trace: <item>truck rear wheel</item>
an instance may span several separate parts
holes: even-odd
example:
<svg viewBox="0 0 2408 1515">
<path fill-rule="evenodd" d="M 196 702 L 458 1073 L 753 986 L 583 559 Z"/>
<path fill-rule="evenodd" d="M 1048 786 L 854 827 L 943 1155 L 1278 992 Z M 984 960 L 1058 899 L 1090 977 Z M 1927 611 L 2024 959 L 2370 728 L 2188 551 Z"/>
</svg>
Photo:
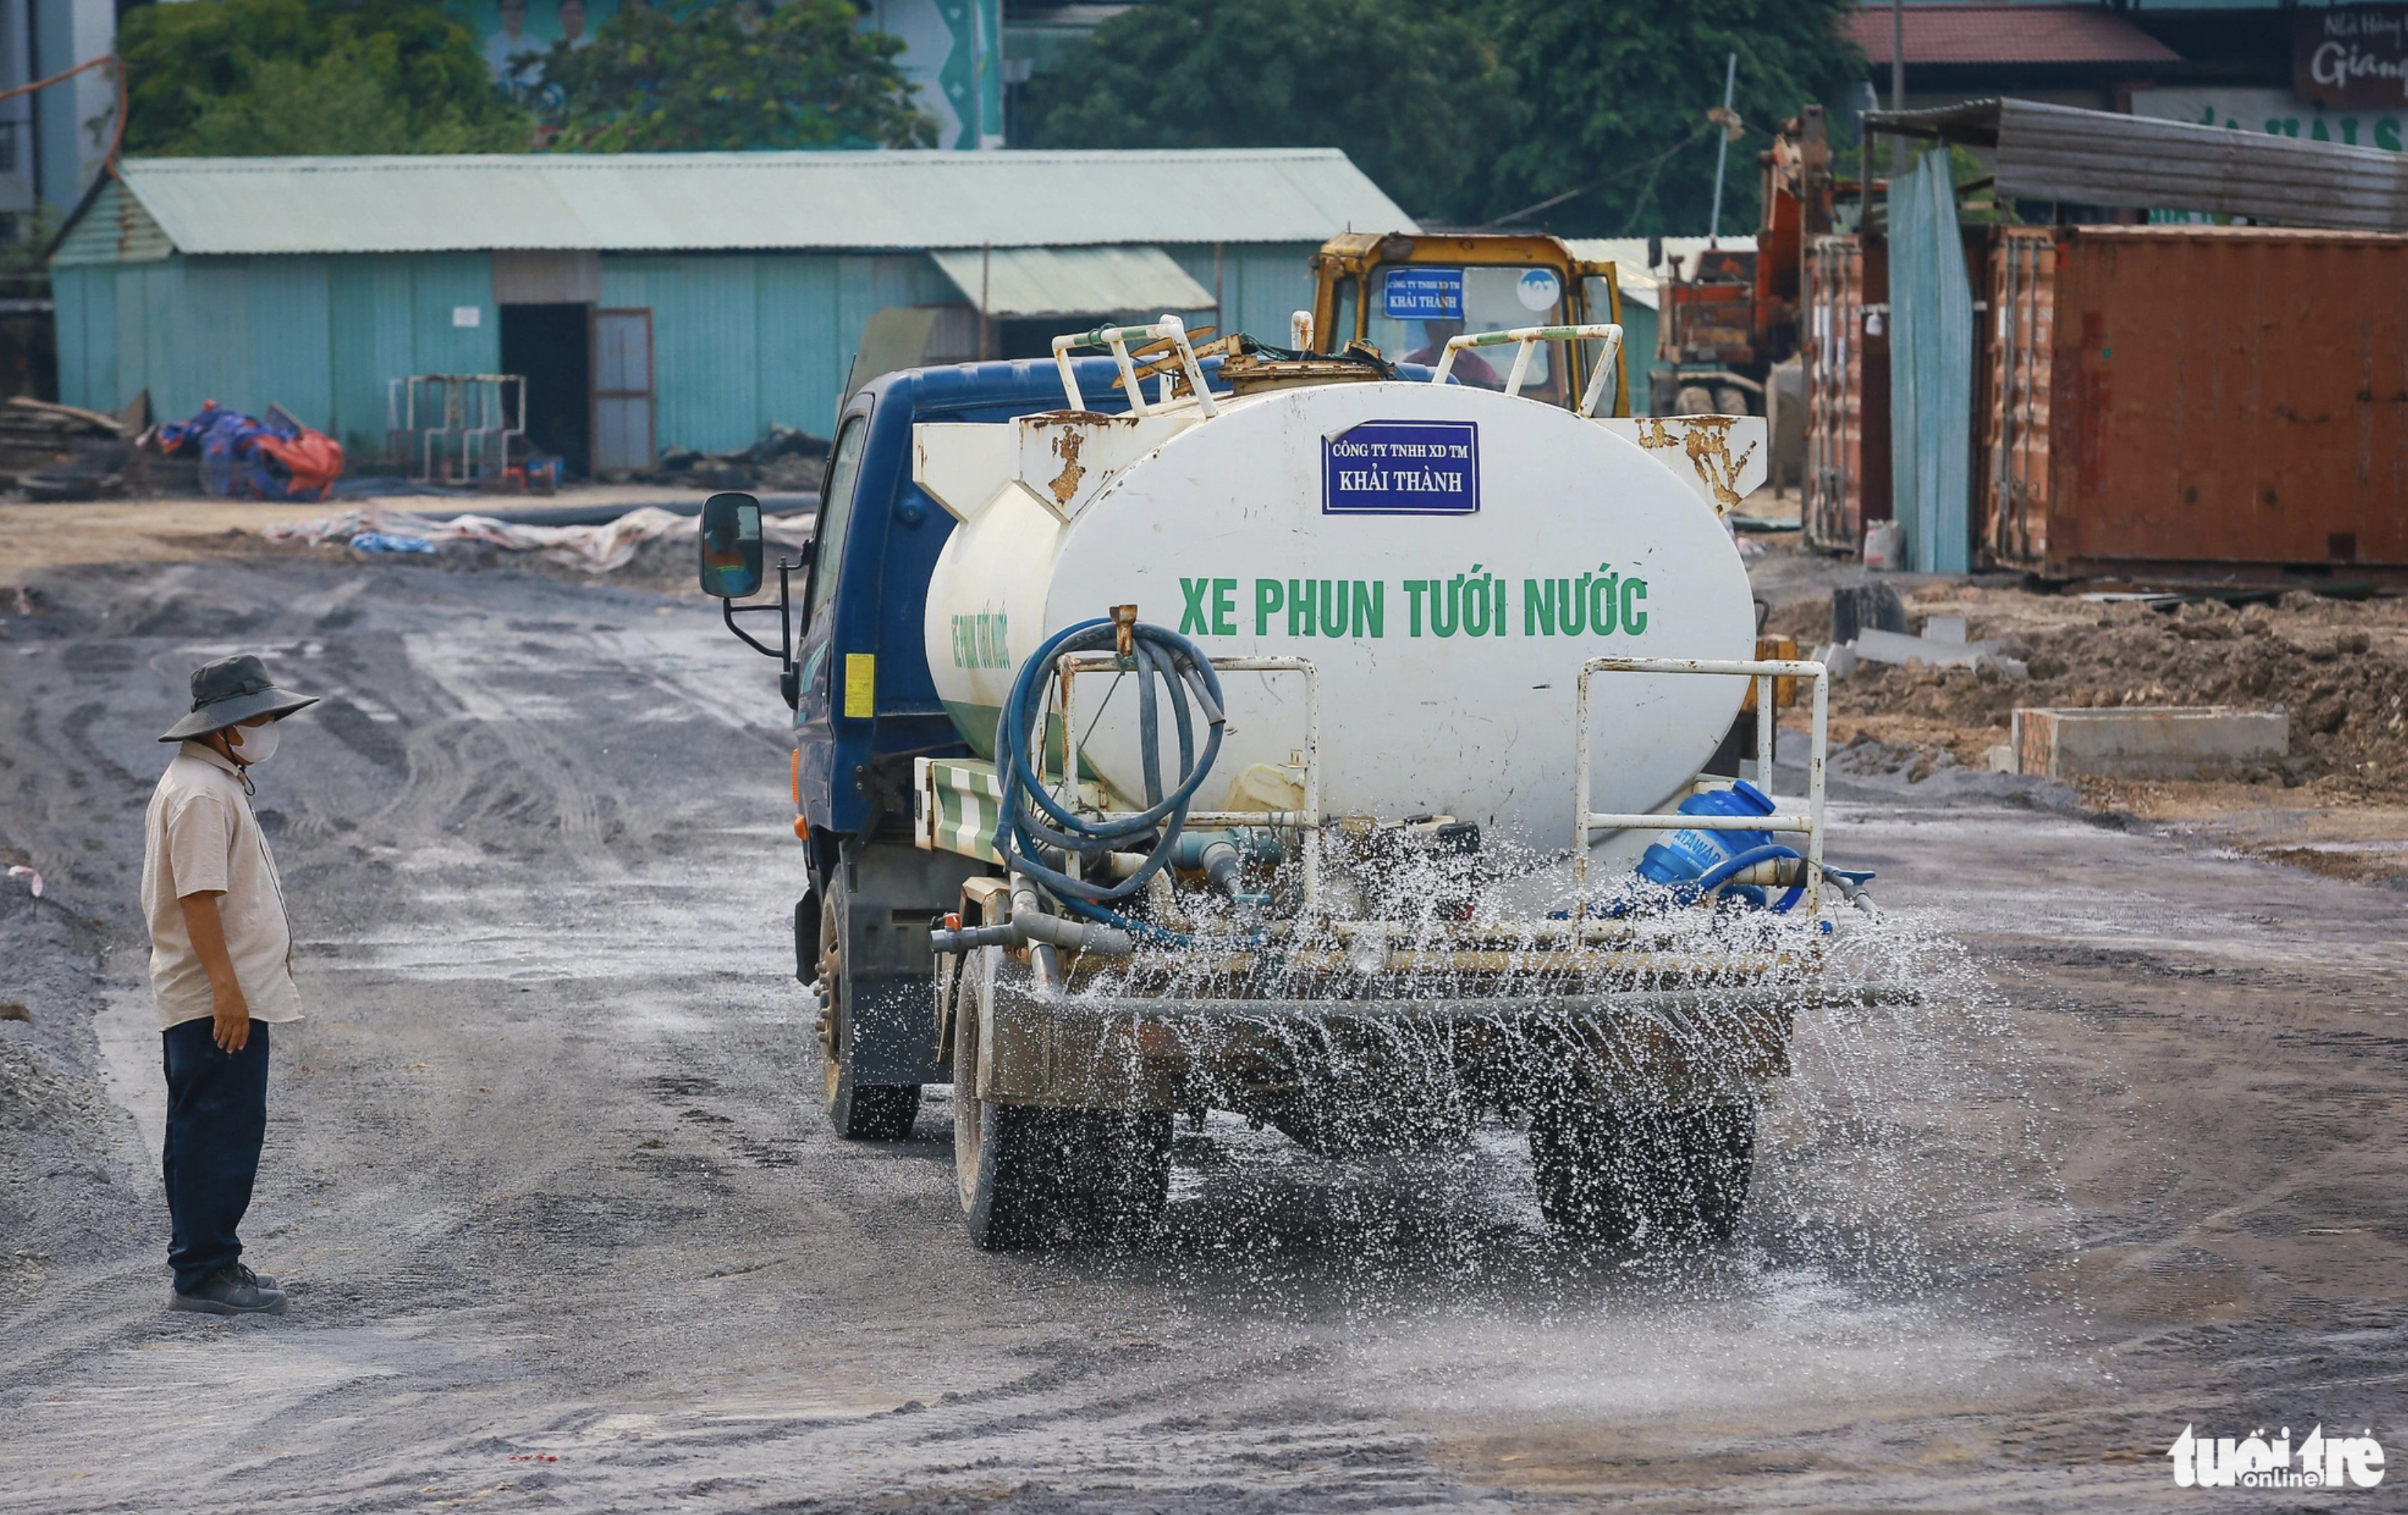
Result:
<svg viewBox="0 0 2408 1515">
<path fill-rule="evenodd" d="M 854 1081 L 852 1035 L 848 1021 L 841 946 L 841 925 L 837 908 L 824 905 L 819 912 L 820 949 L 817 981 L 823 997 L 818 1027 L 824 1065 L 824 1104 L 833 1127 L 841 1138 L 855 1140 L 892 1140 L 909 1137 L 921 1102 L 919 1085 L 864 1085 Z"/>
<path fill-rule="evenodd" d="M 1055 1242 L 1134 1237 L 1156 1227 L 1167 1206 L 1171 1147 L 1171 1118 L 1168 1113 L 1001 1104 L 979 1097 L 981 1027 L 992 1008 L 995 962 L 972 964 L 956 1002 L 953 1103 L 957 1188 L 971 1240 L 983 1251 L 1023 1250 Z"/>
<path fill-rule="evenodd" d="M 1734 1235 L 1752 1175 L 1755 1123 L 1753 1105 L 1740 1103 L 1677 1108 L 1611 1109 L 1571 1103 L 1551 1107 L 1534 1115 L 1529 1143 L 1541 1211 L 1552 1228 L 1568 1236 L 1611 1246 L 1627 1245 L 1645 1230 L 1651 1241 L 1724 1244 Z"/>
</svg>

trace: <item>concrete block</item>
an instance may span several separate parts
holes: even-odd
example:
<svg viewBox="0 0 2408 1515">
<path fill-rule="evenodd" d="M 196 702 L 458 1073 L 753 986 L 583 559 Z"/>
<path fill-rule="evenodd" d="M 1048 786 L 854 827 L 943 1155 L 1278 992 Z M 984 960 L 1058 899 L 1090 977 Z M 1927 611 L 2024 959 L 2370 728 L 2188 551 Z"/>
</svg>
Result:
<svg viewBox="0 0 2408 1515">
<path fill-rule="evenodd" d="M 2019 772 L 2057 779 L 2084 776 L 2157 779 L 2212 778 L 2243 765 L 2279 760 L 2288 750 L 2288 719 L 2285 710 L 2261 711 L 2225 707 L 2128 707 L 2100 709 L 2025 707 L 2014 711 L 2011 742 Z"/>
<path fill-rule="evenodd" d="M 1968 636 L 1968 619 L 1961 616 L 1931 616 L 1927 619 L 1921 634 L 1925 639 L 1960 644 L 1966 643 Z"/>
<path fill-rule="evenodd" d="M 1853 645 L 1859 659 L 1899 665 L 1917 660 L 1928 665 L 1973 665 L 1986 657 L 1996 658 L 2000 643 L 1993 640 L 1971 641 L 1948 641 L 1873 629 L 1861 630 Z"/>
</svg>

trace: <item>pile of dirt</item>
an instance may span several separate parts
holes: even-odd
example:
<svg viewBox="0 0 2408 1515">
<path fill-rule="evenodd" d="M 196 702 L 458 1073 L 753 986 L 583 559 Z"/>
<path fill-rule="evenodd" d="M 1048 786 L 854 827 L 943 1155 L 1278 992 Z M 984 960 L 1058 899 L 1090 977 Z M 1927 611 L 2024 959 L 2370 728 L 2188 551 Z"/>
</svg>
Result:
<svg viewBox="0 0 2408 1515">
<path fill-rule="evenodd" d="M 1907 597 L 1915 629 L 1931 615 L 1963 615 L 1971 638 L 2000 640 L 2003 652 L 2028 665 L 2028 679 L 2009 678 L 1994 670 L 1866 664 L 1832 688 L 1833 744 L 1867 739 L 1911 745 L 1938 760 L 1981 765 L 1990 746 L 2004 742 L 2016 707 L 2226 706 L 2286 709 L 2291 717 L 2291 752 L 2284 759 L 2234 776 L 2256 785 L 2315 786 L 2329 800 L 2382 803 L 2408 800 L 2408 601 L 2393 598 L 2345 601 L 2290 592 L 2274 603 L 2235 607 L 2211 599 L 2167 607 L 1974 586 L 1930 586 Z M 1828 605 L 1800 604 L 1776 611 L 1771 625 L 1807 645 L 1828 637 Z"/>
</svg>

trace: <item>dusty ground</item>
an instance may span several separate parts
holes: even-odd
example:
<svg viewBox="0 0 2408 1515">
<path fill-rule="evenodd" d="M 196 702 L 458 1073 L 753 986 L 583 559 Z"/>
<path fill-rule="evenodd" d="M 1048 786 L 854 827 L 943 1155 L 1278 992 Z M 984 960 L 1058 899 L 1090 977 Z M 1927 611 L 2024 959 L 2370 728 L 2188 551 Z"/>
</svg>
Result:
<svg viewBox="0 0 2408 1515">
<path fill-rule="evenodd" d="M 45 614 L 0 617 L 0 853 L 47 875 L 43 901 L 0 879 L 0 993 L 32 1016 L 0 1027 L 0 1509 L 971 1509 L 1101 1510 L 2191 1508 L 2159 1455 L 2181 1431 L 2346 1425 L 2408 1448 L 2407 990 L 2397 971 L 2403 895 L 2047 809 L 1949 780 L 1845 779 L 1836 855 L 1880 869 L 1899 963 L 1929 989 L 1921 1007 L 1807 1018 L 1740 1243 L 1722 1255 L 1582 1260 L 1546 1238 L 1517 1134 L 1498 1128 L 1457 1159 L 1327 1164 L 1232 1121 L 1182 1137 L 1171 1229 L 1139 1251 L 1010 1258 L 975 1253 L 961 1236 L 940 1092 L 908 1143 L 839 1144 L 816 1115 L 817 1057 L 789 966 L 786 913 L 799 883 L 772 665 L 730 642 L 698 603 L 538 576 L 285 555 L 29 570 Z M 141 809 L 190 665 L 240 646 L 326 696 L 261 774 L 259 805 L 288 877 L 312 1020 L 278 1042 L 268 1159 L 247 1234 L 255 1263 L 292 1280 L 293 1315 L 228 1324 L 167 1314 L 155 1159 L 161 1093 L 134 895 Z"/>
</svg>

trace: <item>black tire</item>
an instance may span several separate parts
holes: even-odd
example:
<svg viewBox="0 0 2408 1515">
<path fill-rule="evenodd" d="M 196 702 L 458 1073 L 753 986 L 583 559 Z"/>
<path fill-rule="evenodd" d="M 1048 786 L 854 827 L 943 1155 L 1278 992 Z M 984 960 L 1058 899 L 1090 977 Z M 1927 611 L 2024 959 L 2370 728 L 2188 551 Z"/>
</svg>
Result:
<svg viewBox="0 0 2408 1515">
<path fill-rule="evenodd" d="M 1543 1108 L 1533 1115 L 1528 1140 L 1541 1210 L 1551 1229 L 1569 1239 L 1610 1247 L 1627 1245 L 1642 1228 L 1646 1220 L 1644 1168 L 1627 1149 L 1622 1123 L 1603 1108 L 1566 1103 Z"/>
<path fill-rule="evenodd" d="M 1756 1117 L 1751 1104 L 1726 1104 L 1663 1112 L 1657 1118 L 1659 1135 L 1653 1156 L 1656 1173 L 1650 1198 L 1651 1217 L 1670 1237 L 1723 1246 L 1734 1236 L 1752 1177 Z"/>
<path fill-rule="evenodd" d="M 840 1137 L 851 1140 L 899 1140 L 910 1136 L 922 1093 L 919 1085 L 869 1085 L 855 1082 L 853 1038 L 846 1003 L 847 986 L 840 951 L 842 923 L 838 908 L 823 908 L 819 912 L 820 956 L 818 980 L 823 1001 L 819 1030 L 824 1066 L 824 1105 L 832 1126 Z"/>
<path fill-rule="evenodd" d="M 1078 1193 L 1081 1236 L 1090 1240 L 1134 1242 L 1158 1230 L 1168 1207 L 1173 1120 L 1169 1112 L 1081 1110 L 1060 1112 L 1080 1118 L 1083 1149 L 1069 1178 Z"/>
<path fill-rule="evenodd" d="M 977 1056 L 992 965 L 970 964 L 956 998 L 953 1102 L 957 1187 L 970 1238 L 982 1251 L 1015 1251 L 1068 1242 L 1135 1238 L 1157 1227 L 1167 1206 L 1172 1135 L 1169 1114 L 998 1104 L 979 1098 Z"/>
<path fill-rule="evenodd" d="M 1568 1238 L 1623 1247 L 1645 1233 L 1650 1243 L 1723 1245 L 1734 1236 L 1752 1176 L 1755 1123 L 1753 1105 L 1739 1103 L 1680 1108 L 1610 1109 L 1568 1104 L 1541 1110 L 1531 1122 L 1530 1147 L 1541 1211 L 1552 1228 Z"/>
</svg>

